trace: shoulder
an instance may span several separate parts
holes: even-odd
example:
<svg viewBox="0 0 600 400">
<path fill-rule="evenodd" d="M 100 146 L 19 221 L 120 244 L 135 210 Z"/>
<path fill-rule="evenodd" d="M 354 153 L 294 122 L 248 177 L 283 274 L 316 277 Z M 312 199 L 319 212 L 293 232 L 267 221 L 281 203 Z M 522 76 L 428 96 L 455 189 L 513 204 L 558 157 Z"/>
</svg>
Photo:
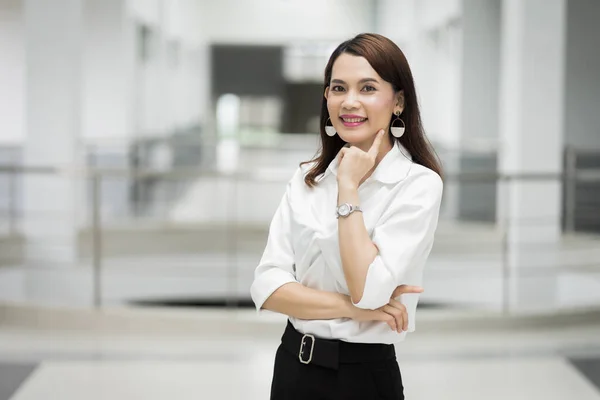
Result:
<svg viewBox="0 0 600 400">
<path fill-rule="evenodd" d="M 310 170 L 317 165 L 317 161 L 315 160 L 311 160 L 313 161 L 304 162 L 300 164 L 297 170 L 297 172 L 301 174 L 303 179 Z"/>
<path fill-rule="evenodd" d="M 411 167 L 409 172 L 404 180 L 398 185 L 400 188 L 399 195 L 397 199 L 399 201 L 410 198 L 423 203 L 436 203 L 441 201 L 443 190 L 443 180 L 436 172 L 422 165 L 414 163 Z"/>
<path fill-rule="evenodd" d="M 303 191 L 309 189 L 305 182 L 305 178 L 308 173 L 315 164 L 311 162 L 312 163 L 308 163 L 300 165 L 295 169 L 288 183 L 289 188 L 294 192 Z"/>
<path fill-rule="evenodd" d="M 407 178 L 416 184 L 422 186 L 429 188 L 433 190 L 442 191 L 443 187 L 443 180 L 437 173 L 430 169 L 426 167 L 419 164 L 413 163 L 409 172 Z"/>
<path fill-rule="evenodd" d="M 308 173 L 317 165 L 317 161 L 313 160 L 308 162 L 303 163 L 297 167 L 291 181 L 295 184 L 306 187 L 308 190 L 308 186 L 305 182 L 305 179 Z M 319 182 L 320 176 L 317 176 L 317 183 Z"/>
</svg>

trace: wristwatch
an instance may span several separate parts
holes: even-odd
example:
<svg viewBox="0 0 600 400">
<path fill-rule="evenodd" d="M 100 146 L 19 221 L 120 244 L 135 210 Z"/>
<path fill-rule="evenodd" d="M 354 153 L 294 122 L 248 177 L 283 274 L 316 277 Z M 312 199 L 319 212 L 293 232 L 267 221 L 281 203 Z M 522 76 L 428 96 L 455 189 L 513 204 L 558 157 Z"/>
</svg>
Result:
<svg viewBox="0 0 600 400">
<path fill-rule="evenodd" d="M 357 205 L 352 205 L 348 203 L 343 203 L 336 208 L 336 218 L 349 216 L 352 212 L 357 211 L 362 212 L 362 209 Z"/>
</svg>

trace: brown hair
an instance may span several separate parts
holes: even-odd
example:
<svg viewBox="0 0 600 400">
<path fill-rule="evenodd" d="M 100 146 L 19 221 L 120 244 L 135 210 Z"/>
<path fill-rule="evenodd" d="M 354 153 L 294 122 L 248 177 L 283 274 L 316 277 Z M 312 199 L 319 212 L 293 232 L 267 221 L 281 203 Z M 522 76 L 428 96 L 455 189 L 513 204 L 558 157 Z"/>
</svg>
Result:
<svg viewBox="0 0 600 400">
<path fill-rule="evenodd" d="M 402 116 L 406 128 L 404 135 L 400 138 L 392 137 L 406 148 L 410 153 L 414 162 L 430 169 L 442 177 L 442 169 L 438 158 L 427 138 L 422 125 L 414 82 L 409 65 L 403 53 L 396 44 L 389 39 L 381 35 L 369 33 L 363 33 L 340 44 L 333 52 L 325 68 L 323 94 L 330 83 L 333 65 L 336 60 L 341 54 L 346 53 L 365 58 L 382 79 L 392 84 L 394 91 L 404 91 L 404 108 Z M 329 116 L 327 108 L 327 101 L 324 96 L 321 103 L 320 124 L 320 147 L 313 159 L 301 163 L 300 165 L 316 162 L 306 175 L 305 182 L 309 187 L 314 187 L 318 176 L 324 173 L 339 151 L 346 143 L 337 135 L 330 137 L 325 134 L 325 125 Z M 391 114 L 390 123 L 395 116 Z"/>
</svg>

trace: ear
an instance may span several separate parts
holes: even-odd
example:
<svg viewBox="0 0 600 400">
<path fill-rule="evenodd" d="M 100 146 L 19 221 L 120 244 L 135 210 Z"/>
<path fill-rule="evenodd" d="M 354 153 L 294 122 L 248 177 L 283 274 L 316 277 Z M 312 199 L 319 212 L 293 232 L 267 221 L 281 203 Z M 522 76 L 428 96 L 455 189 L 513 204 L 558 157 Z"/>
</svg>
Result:
<svg viewBox="0 0 600 400">
<path fill-rule="evenodd" d="M 403 91 L 399 91 L 396 96 L 396 105 L 394 109 L 394 112 L 398 111 L 401 113 L 402 113 L 405 107 L 405 100 L 404 93 Z"/>
<path fill-rule="evenodd" d="M 329 86 L 328 85 L 325 89 L 324 96 L 327 101 L 328 98 L 329 90 Z"/>
</svg>

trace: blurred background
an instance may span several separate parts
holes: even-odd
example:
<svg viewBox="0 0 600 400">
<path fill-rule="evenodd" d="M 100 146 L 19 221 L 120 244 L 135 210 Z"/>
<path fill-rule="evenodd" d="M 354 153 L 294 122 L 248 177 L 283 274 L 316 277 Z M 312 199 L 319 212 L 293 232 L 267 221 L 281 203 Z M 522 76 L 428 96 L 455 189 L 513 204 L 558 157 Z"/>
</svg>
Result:
<svg viewBox="0 0 600 400">
<path fill-rule="evenodd" d="M 268 398 L 273 355 L 286 319 L 277 315 L 256 316 L 248 291 L 267 238 L 269 222 L 296 166 L 316 154 L 324 67 L 335 46 L 361 32 L 378 32 L 395 41 L 406 54 L 415 78 L 424 125 L 445 169 L 445 191 L 436 242 L 426 269 L 416 333 L 397 347 L 409 398 L 561 398 L 600 399 L 600 52 L 598 48 L 600 1 L 591 0 L 0 0 L 0 400 L 46 399 L 187 398 Z"/>
</svg>

